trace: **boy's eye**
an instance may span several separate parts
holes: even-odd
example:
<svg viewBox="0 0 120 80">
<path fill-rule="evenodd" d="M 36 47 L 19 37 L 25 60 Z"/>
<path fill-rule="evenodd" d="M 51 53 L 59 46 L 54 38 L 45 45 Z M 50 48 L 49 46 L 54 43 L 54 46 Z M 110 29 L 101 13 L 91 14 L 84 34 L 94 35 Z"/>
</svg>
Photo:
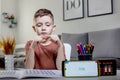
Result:
<svg viewBox="0 0 120 80">
<path fill-rule="evenodd" d="M 51 24 L 47 24 L 45 25 L 49 27 L 50 25 Z"/>
<path fill-rule="evenodd" d="M 35 26 L 40 27 L 42 26 L 42 24 L 38 24 Z"/>
<path fill-rule="evenodd" d="M 51 24 L 47 24 L 45 25 L 49 27 L 50 25 Z"/>
</svg>

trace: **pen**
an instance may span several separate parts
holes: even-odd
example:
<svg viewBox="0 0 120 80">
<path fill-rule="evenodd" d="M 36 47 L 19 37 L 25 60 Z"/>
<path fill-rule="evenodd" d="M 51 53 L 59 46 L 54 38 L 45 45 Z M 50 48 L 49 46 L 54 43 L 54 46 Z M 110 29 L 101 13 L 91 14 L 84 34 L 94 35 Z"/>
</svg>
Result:
<svg viewBox="0 0 120 80">
<path fill-rule="evenodd" d="M 85 51 L 83 46 L 80 42 L 80 46 L 82 54 L 85 54 Z"/>
<path fill-rule="evenodd" d="M 93 53 L 94 47 L 94 45 L 91 45 L 92 51 L 91 53 Z"/>
<path fill-rule="evenodd" d="M 79 44 L 77 44 L 77 48 L 80 53 L 81 55 L 82 53 L 82 52 Z"/>
</svg>

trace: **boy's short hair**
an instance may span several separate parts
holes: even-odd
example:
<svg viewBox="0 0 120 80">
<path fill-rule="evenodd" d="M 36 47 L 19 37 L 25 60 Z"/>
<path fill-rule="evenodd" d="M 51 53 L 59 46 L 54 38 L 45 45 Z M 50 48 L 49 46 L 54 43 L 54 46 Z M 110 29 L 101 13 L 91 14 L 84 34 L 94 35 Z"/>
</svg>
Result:
<svg viewBox="0 0 120 80">
<path fill-rule="evenodd" d="M 54 17 L 51 11 L 47 9 L 40 9 L 37 11 L 36 12 L 34 15 L 34 19 L 35 19 L 40 16 L 40 17 L 48 15 L 49 15 L 52 19 L 54 23 Z"/>
</svg>

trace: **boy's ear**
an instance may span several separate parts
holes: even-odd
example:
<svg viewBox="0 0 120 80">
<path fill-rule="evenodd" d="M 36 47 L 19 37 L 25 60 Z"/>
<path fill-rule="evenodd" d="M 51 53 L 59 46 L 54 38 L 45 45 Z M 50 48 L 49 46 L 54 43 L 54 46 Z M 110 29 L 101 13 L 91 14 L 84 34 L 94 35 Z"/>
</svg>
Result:
<svg viewBox="0 0 120 80">
<path fill-rule="evenodd" d="M 56 25 L 53 25 L 53 31 L 55 31 Z"/>
<path fill-rule="evenodd" d="M 35 26 L 32 26 L 33 30 L 36 32 Z"/>
</svg>

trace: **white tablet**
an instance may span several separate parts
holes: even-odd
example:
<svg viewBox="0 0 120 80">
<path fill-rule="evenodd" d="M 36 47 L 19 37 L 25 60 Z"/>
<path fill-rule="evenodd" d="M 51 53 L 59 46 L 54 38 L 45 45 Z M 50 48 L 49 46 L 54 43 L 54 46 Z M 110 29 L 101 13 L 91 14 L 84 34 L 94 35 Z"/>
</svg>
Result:
<svg viewBox="0 0 120 80">
<path fill-rule="evenodd" d="M 63 67 L 63 71 L 65 72 L 63 72 L 65 77 L 85 77 L 94 76 L 98 76 L 98 66 L 97 61 L 65 61 L 63 65 L 65 65 Z"/>
</svg>

